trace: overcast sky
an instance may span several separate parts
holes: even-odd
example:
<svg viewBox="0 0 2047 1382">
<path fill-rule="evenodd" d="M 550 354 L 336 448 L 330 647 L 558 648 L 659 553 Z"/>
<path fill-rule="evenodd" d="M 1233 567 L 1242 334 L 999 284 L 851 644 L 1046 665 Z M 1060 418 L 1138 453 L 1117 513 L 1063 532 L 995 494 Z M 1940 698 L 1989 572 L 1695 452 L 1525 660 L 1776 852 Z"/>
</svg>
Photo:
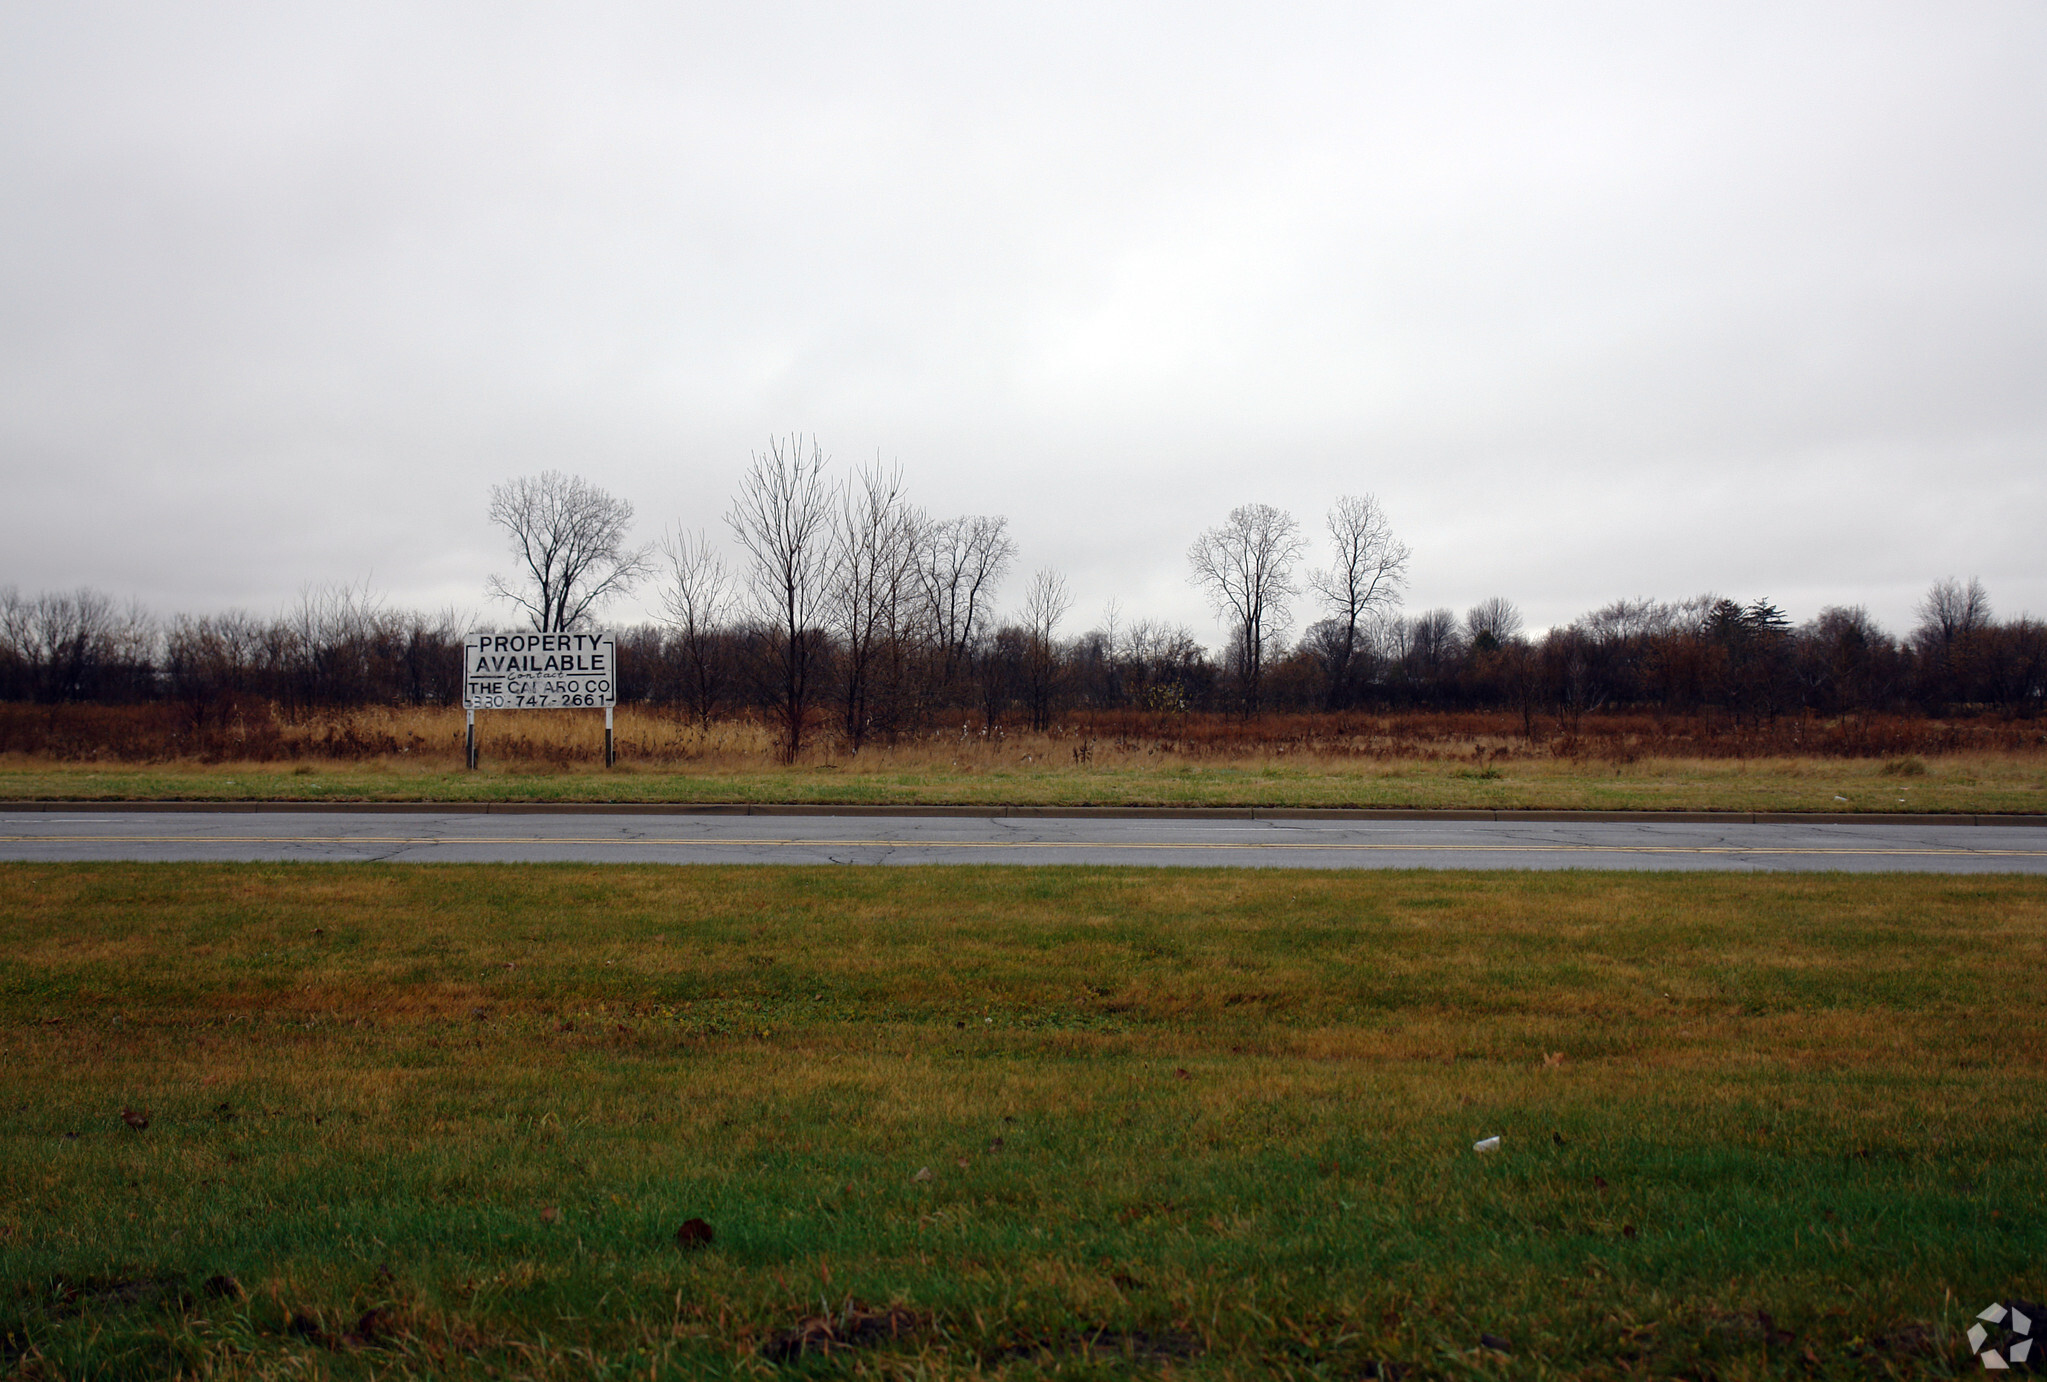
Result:
<svg viewBox="0 0 2047 1382">
<path fill-rule="evenodd" d="M 1932 579 L 1980 574 L 2000 615 L 2047 611 L 2047 4 L 2025 3 L 1314 5 L 940 4 L 134 4 L 0 2 L 0 587 L 94 586 L 165 610 L 276 609 L 306 583 L 369 580 L 391 601 L 510 618 L 482 595 L 505 550 L 484 516 L 491 482 L 548 467 L 578 472 L 636 504 L 644 538 L 677 521 L 718 534 L 736 476 L 772 433 L 814 433 L 840 469 L 885 456 L 933 513 L 1006 513 L 1022 551 L 1010 602 L 1039 565 L 1066 572 L 1085 628 L 1108 602 L 1220 637 L 1185 575 L 1193 535 L 1250 500 L 1289 508 L 1312 532 L 1336 495 L 1375 492 L 1414 553 L 1411 608 L 1509 596 L 1539 628 L 1622 596 L 1769 596 L 1801 620 L 1828 603 L 1861 603 L 1899 629 Z"/>
</svg>

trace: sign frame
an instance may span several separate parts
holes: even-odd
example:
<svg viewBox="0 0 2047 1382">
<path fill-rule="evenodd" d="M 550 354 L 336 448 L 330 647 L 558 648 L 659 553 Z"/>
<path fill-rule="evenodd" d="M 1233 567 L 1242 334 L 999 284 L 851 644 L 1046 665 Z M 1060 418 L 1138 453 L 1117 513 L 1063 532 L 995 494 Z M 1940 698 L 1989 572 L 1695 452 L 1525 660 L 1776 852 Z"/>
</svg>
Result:
<svg viewBox="0 0 2047 1382">
<path fill-rule="evenodd" d="M 615 766 L 614 715 L 617 685 L 616 633 L 610 632 L 471 632 L 464 634 L 462 691 L 467 723 L 466 752 L 468 769 L 476 770 L 480 752 L 475 718 L 478 710 L 602 709 L 604 713 L 604 766 Z"/>
</svg>

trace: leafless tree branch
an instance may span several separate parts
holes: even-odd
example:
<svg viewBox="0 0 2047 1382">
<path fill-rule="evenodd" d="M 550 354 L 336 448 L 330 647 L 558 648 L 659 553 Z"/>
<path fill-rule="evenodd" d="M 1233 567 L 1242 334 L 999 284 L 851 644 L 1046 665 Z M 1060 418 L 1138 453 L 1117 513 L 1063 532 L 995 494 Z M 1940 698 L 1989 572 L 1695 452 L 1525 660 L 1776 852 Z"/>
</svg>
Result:
<svg viewBox="0 0 2047 1382">
<path fill-rule="evenodd" d="M 767 454 L 756 453 L 725 520 L 749 558 L 745 587 L 757 618 L 770 634 L 776 666 L 777 691 L 783 722 L 783 757 L 793 763 L 801 750 L 807 712 L 815 690 L 825 607 L 834 579 L 835 552 L 831 537 L 832 492 L 824 477 L 826 459 L 816 442 L 793 436 L 771 439 Z"/>
<path fill-rule="evenodd" d="M 577 629 L 598 605 L 631 590 L 650 569 L 651 548 L 627 546 L 626 535 L 634 513 L 630 502 L 612 496 L 581 477 L 550 470 L 491 487 L 490 520 L 506 530 L 524 571 L 509 578 L 493 573 L 486 588 L 492 597 L 508 600 L 524 611 L 538 632 L 559 632 Z"/>
<path fill-rule="evenodd" d="M 1193 583 L 1206 594 L 1218 615 L 1232 622 L 1232 647 L 1244 689 L 1246 714 L 1256 713 L 1267 652 L 1286 632 L 1289 611 L 1287 601 L 1297 591 L 1292 584 L 1293 571 L 1302 554 L 1301 528 L 1293 516 L 1266 504 L 1248 504 L 1232 510 L 1226 522 L 1203 533 L 1188 550 Z"/>
</svg>

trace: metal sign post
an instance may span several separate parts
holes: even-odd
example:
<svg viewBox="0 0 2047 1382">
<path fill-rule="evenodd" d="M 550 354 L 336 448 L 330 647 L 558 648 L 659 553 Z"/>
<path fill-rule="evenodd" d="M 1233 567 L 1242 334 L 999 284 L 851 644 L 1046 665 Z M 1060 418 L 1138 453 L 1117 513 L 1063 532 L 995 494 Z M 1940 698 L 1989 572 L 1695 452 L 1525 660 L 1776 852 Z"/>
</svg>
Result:
<svg viewBox="0 0 2047 1382">
<path fill-rule="evenodd" d="M 463 703 L 467 714 L 467 763 L 470 770 L 478 768 L 479 746 L 475 718 L 477 709 L 552 709 L 603 708 L 605 721 L 604 766 L 615 767 L 614 711 L 616 700 L 616 637 L 610 633 L 470 633 L 464 639 Z"/>
</svg>

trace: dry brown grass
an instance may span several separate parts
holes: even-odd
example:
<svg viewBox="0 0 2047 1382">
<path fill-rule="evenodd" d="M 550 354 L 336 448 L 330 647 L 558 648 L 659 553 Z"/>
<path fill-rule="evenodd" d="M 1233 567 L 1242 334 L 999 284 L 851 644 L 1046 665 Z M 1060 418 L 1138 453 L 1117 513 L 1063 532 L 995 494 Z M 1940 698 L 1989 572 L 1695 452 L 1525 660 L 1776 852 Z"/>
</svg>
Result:
<svg viewBox="0 0 2047 1382">
<path fill-rule="evenodd" d="M 857 755 L 822 715 L 801 764 L 871 771 L 911 771 L 950 766 L 1253 762 L 1342 764 L 1457 761 L 1489 766 L 1563 760 L 1627 765 L 1649 759 L 1885 759 L 1907 766 L 1913 758 L 2002 753 L 2047 759 L 2047 722 L 1995 716 L 1936 719 L 1909 715 L 1788 716 L 1758 724 L 1718 716 L 1618 712 L 1584 717 L 1570 727 L 1502 712 L 1398 712 L 1263 716 L 1249 721 L 1224 715 L 1076 712 L 1045 734 L 970 718 L 869 744 Z M 243 701 L 209 710 L 201 721 L 180 706 L 39 706 L 0 703 L 0 755 L 27 761 L 130 763 L 398 762 L 447 766 L 461 763 L 466 719 L 459 708 L 368 707 L 289 714 L 267 702 Z M 640 764 L 734 771 L 778 765 L 777 729 L 748 716 L 722 720 L 705 729 L 669 709 L 625 705 L 614 715 L 621 756 Z M 597 712 L 482 712 L 478 726 L 488 758 L 560 769 L 586 763 L 602 751 L 602 719 Z"/>
<path fill-rule="evenodd" d="M 1501 714 L 1267 717 L 1250 723 L 1206 716 L 1079 716 L 1043 735 L 969 723 L 852 751 L 823 734 L 794 766 L 779 763 L 772 728 L 749 720 L 718 721 L 706 730 L 664 711 L 630 706 L 616 712 L 619 768 L 601 768 L 602 720 L 597 712 L 487 713 L 479 717 L 483 772 L 463 771 L 461 711 L 375 708 L 291 718 L 260 704 L 194 732 L 168 707 L 0 707 L 0 799 L 91 799 L 781 802 L 872 804 L 1387 807 L 1391 808 L 2042 813 L 2047 810 L 2047 749 L 2038 723 L 1987 718 L 1947 722 L 1901 717 L 1738 725 L 1709 717 L 1589 716 L 1574 735 L 1523 736 L 1519 719 Z"/>
</svg>

